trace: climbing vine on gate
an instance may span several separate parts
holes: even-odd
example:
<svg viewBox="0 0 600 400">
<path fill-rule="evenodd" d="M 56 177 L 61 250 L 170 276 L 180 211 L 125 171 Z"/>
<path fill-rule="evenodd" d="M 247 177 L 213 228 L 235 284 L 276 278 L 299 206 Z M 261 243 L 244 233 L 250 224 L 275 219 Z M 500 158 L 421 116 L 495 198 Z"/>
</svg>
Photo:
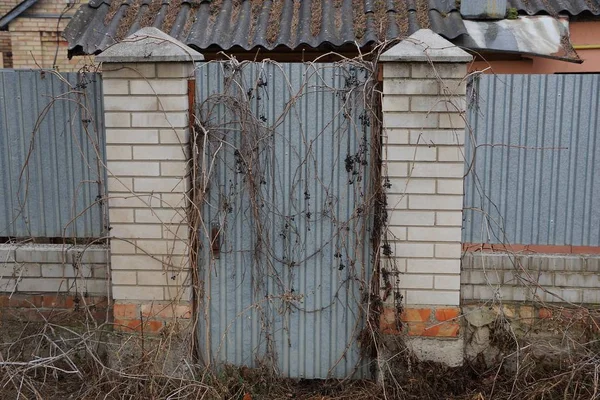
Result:
<svg viewBox="0 0 600 400">
<path fill-rule="evenodd" d="M 200 288 L 199 297 L 201 352 L 208 362 L 226 362 L 265 367 L 290 375 L 298 368 L 317 377 L 364 375 L 375 335 L 377 310 L 380 306 L 378 273 L 381 233 L 386 224 L 385 203 L 381 181 L 379 98 L 374 63 L 355 59 L 332 64 L 290 64 L 238 62 L 234 60 L 200 67 L 197 77 L 199 88 L 197 130 L 194 143 L 197 167 L 194 178 L 198 227 Z M 325 371 L 315 371 L 308 358 L 319 357 L 322 351 L 330 354 Z M 314 332 L 315 336 L 332 336 L 320 339 L 318 345 L 306 339 Z M 304 365 L 296 367 L 292 357 L 306 357 Z"/>
</svg>

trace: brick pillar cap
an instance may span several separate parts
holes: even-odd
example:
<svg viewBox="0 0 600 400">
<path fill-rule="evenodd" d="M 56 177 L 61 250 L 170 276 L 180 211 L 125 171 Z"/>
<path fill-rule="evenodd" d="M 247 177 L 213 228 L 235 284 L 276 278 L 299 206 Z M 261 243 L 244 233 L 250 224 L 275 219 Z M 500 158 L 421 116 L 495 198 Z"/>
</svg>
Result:
<svg viewBox="0 0 600 400">
<path fill-rule="evenodd" d="M 158 29 L 153 27 L 147 27 L 139 30 L 121 41 L 109 47 L 96 57 L 96 61 L 106 63 L 135 63 L 158 62 L 186 62 L 200 61 L 204 59 L 203 55 Z"/>
<path fill-rule="evenodd" d="M 468 53 L 429 29 L 420 29 L 405 39 L 382 54 L 379 60 L 382 62 L 434 62 L 457 63 L 464 63 L 471 62 L 473 57 Z"/>
</svg>

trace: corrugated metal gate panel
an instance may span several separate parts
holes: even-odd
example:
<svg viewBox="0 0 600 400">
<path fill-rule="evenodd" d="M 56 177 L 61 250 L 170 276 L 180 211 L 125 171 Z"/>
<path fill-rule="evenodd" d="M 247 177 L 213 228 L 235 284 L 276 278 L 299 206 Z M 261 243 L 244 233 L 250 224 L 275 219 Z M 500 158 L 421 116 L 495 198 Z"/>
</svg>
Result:
<svg viewBox="0 0 600 400">
<path fill-rule="evenodd" d="M 86 238 L 102 236 L 104 224 L 100 205 L 94 203 L 100 194 L 98 156 L 104 161 L 104 141 L 102 95 L 100 74 L 63 73 L 59 76 L 49 71 L 0 70 L 0 237 L 72 237 Z M 101 181 L 105 180 L 102 172 Z"/>
<path fill-rule="evenodd" d="M 200 319 L 200 345 L 207 361 L 257 367 L 269 359 L 283 376 L 308 378 L 347 377 L 369 377 L 367 362 L 360 358 L 356 337 L 364 325 L 361 310 L 363 289 L 368 283 L 371 260 L 368 223 L 360 215 L 359 205 L 367 194 L 367 165 L 346 161 L 352 154 L 369 159 L 370 130 L 361 117 L 363 97 L 360 92 L 344 97 L 349 79 L 360 79 L 361 71 L 344 69 L 332 64 L 321 64 L 318 70 L 302 64 L 277 65 L 266 63 L 245 64 L 234 85 L 229 78 L 232 72 L 221 63 L 201 66 L 196 75 L 200 119 L 209 130 L 206 154 L 216 159 L 211 171 L 210 187 L 203 208 L 205 227 L 200 237 L 209 237 L 216 230 L 222 227 L 220 257 L 211 262 L 210 251 L 201 251 L 199 266 L 204 283 L 206 315 Z M 252 114 L 262 119 L 260 140 L 252 136 L 253 126 L 240 122 L 242 111 L 228 112 L 216 94 L 240 94 L 240 90 L 252 96 Z M 254 174 L 246 173 L 244 160 L 251 155 L 256 158 Z M 342 105 L 343 100 L 352 108 L 352 119 L 344 115 Z M 256 195 L 250 196 L 251 179 L 256 179 Z M 247 149 L 260 142 L 259 149 L 248 153 Z M 204 249 L 212 247 L 205 239 Z M 271 132 L 264 126 L 275 126 Z"/>
<path fill-rule="evenodd" d="M 600 170 L 597 165 L 600 160 L 600 75 L 579 75 L 484 75 L 475 79 L 469 121 L 473 131 L 473 139 L 467 132 L 466 155 L 468 161 L 474 161 L 465 182 L 466 188 L 463 241 L 471 243 L 493 243 L 600 246 Z"/>
</svg>

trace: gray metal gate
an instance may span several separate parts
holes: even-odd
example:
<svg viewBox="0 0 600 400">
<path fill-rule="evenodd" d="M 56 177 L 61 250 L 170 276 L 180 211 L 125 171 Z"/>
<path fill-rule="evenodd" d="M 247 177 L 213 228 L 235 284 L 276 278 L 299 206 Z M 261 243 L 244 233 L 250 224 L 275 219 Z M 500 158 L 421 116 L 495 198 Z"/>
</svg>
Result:
<svg viewBox="0 0 600 400">
<path fill-rule="evenodd" d="M 469 122 L 472 134 L 468 130 L 465 142 L 467 165 L 463 242 L 551 245 L 600 246 L 600 175 L 598 165 L 600 158 L 600 74 L 570 74 L 566 75 L 483 75 L 475 79 L 469 106 Z"/>
<path fill-rule="evenodd" d="M 27 237 L 46 238 L 95 238 L 103 236 L 106 230 L 101 200 L 104 196 L 105 168 L 105 148 L 101 75 L 97 73 L 62 73 L 40 70 L 5 70 L 0 70 L 0 237 L 23 238 Z"/>
<path fill-rule="evenodd" d="M 364 325 L 364 303 L 369 287 L 372 253 L 370 249 L 370 209 L 364 209 L 369 200 L 369 179 L 371 132 L 368 115 L 363 106 L 365 71 L 333 64 L 227 63 L 208 63 L 199 68 L 196 75 L 198 116 L 207 134 L 198 140 L 205 153 L 199 179 L 206 189 L 203 207 L 202 247 L 199 257 L 200 276 L 203 283 L 199 341 L 205 363 L 269 368 L 285 376 L 298 378 L 369 377 L 368 359 L 361 356 L 357 338 Z"/>
</svg>

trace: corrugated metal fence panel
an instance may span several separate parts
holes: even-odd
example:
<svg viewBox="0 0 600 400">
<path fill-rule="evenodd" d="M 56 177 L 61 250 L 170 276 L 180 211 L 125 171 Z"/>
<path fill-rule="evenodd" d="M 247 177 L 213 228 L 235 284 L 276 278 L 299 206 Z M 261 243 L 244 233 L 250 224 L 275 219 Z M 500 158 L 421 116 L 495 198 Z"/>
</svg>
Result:
<svg viewBox="0 0 600 400">
<path fill-rule="evenodd" d="M 101 236 L 104 230 L 101 205 L 96 201 L 101 195 L 99 181 L 105 181 L 104 172 L 97 160 L 105 160 L 101 75 L 93 73 L 63 73 L 59 76 L 51 71 L 0 70 L 0 237 L 51 237 L 88 238 Z"/>
<path fill-rule="evenodd" d="M 200 67 L 196 76 L 200 118 L 209 130 L 207 156 L 217 158 L 212 170 L 210 187 L 203 208 L 205 232 L 200 233 L 201 237 L 210 237 L 209 232 L 222 227 L 220 256 L 211 260 L 210 245 L 205 239 L 199 262 L 204 288 L 206 314 L 200 320 L 200 344 L 206 361 L 256 367 L 272 362 L 281 375 L 298 378 L 369 377 L 368 361 L 361 358 L 356 340 L 364 323 L 360 310 L 371 267 L 367 222 L 361 217 L 360 203 L 367 196 L 368 166 L 355 164 L 357 175 L 347 171 L 349 156 L 360 154 L 368 160 L 370 131 L 361 118 L 362 102 L 361 93 L 345 99 L 343 95 L 350 74 L 363 72 L 345 70 L 332 64 L 321 65 L 318 71 L 302 64 L 275 65 L 267 63 L 245 64 L 236 83 L 229 86 L 225 83 L 232 71 L 222 64 L 211 63 Z M 229 111 L 213 96 L 249 90 L 254 102 L 252 112 L 263 120 L 262 139 L 251 138 L 253 127 L 240 124 L 239 114 Z M 244 172 L 248 148 L 260 142 L 261 148 L 252 153 L 261 172 L 253 171 L 260 195 L 251 197 L 248 192 L 250 175 Z M 353 120 L 345 117 L 341 107 L 344 100 L 353 107 Z M 254 214 L 259 212 L 260 227 Z"/>
<path fill-rule="evenodd" d="M 473 80 L 474 89 L 469 112 L 469 120 L 473 133 L 471 138 L 467 131 L 466 152 L 468 162 L 474 161 L 465 182 L 466 188 L 463 241 L 471 243 L 491 243 L 600 246 L 600 125 L 600 75 L 584 74 L 577 75 L 484 75 Z"/>
</svg>

